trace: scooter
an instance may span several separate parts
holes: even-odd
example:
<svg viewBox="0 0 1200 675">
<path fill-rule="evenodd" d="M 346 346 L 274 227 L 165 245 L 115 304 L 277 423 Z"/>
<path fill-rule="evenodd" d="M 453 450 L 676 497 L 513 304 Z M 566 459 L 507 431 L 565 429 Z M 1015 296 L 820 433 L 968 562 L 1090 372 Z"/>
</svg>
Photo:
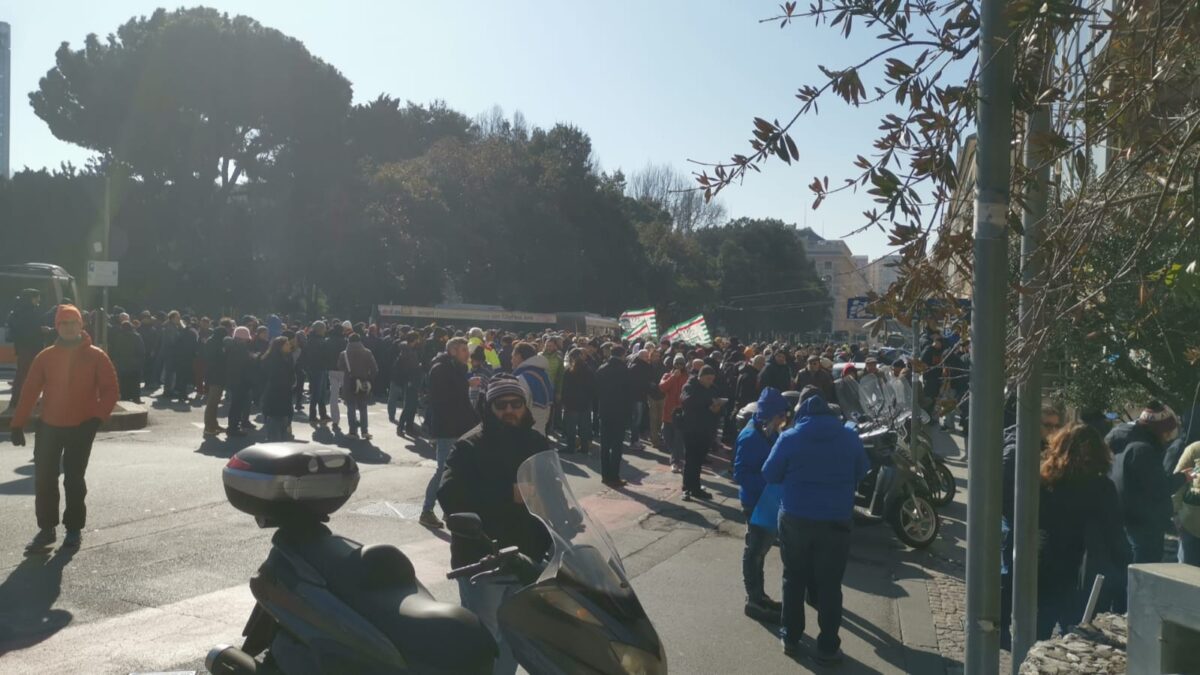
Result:
<svg viewBox="0 0 1200 675">
<path fill-rule="evenodd" d="M 886 520 L 900 540 L 912 548 L 926 548 L 935 541 L 940 527 L 940 519 L 932 503 L 930 489 L 907 447 L 901 446 L 899 433 L 883 424 L 867 422 L 858 428 L 871 463 L 871 469 L 856 489 L 855 502 L 868 518 Z"/>
<path fill-rule="evenodd" d="M 491 672 L 498 651 L 494 639 L 476 615 L 456 605 L 437 601 L 416 577 L 412 563 L 398 548 L 388 545 L 365 545 L 334 534 L 324 525 L 329 515 L 346 503 L 358 485 L 360 471 L 346 450 L 301 444 L 273 443 L 250 446 L 236 454 L 223 469 L 223 480 L 228 500 L 238 509 L 255 516 L 260 527 L 277 528 L 270 553 L 249 584 L 257 603 L 244 629 L 241 648 L 221 644 L 210 651 L 205 663 L 210 673 L 236 675 L 260 673 L 302 675 L 323 673 L 484 675 Z"/>
<path fill-rule="evenodd" d="M 665 650 L 628 579 L 620 557 L 607 532 L 586 513 L 572 493 L 556 452 L 546 451 L 529 458 L 518 469 L 517 486 L 527 509 L 545 525 L 551 535 L 552 549 L 545 561 L 531 561 L 519 555 L 515 547 L 501 549 L 483 533 L 477 514 L 451 514 L 446 521 L 453 535 L 488 543 L 492 552 L 476 563 L 448 572 L 448 579 L 469 578 L 473 584 L 515 584 L 521 587 L 500 605 L 496 619 L 505 642 L 519 663 L 533 675 L 562 675 L 584 673 L 603 675 L 664 675 L 668 672 Z"/>
</svg>

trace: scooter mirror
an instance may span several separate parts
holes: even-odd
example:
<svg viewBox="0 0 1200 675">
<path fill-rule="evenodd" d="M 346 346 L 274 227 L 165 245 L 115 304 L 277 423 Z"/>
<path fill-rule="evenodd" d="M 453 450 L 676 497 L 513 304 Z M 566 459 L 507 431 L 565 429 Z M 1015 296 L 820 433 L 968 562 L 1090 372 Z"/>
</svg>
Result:
<svg viewBox="0 0 1200 675">
<path fill-rule="evenodd" d="M 451 514 L 446 517 L 446 522 L 449 529 L 454 535 L 470 538 L 477 538 L 481 539 L 485 538 L 483 532 L 481 520 L 477 514 L 468 512 Z"/>
</svg>

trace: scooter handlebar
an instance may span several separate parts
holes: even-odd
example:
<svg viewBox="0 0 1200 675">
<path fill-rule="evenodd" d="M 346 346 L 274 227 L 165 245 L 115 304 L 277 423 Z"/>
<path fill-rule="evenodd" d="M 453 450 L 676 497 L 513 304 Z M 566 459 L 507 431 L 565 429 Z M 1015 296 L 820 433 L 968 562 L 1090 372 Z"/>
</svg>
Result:
<svg viewBox="0 0 1200 675">
<path fill-rule="evenodd" d="M 513 546 L 502 549 L 497 554 L 489 554 L 475 563 L 454 569 L 447 573 L 446 577 L 451 580 L 465 577 L 469 578 L 479 574 L 497 569 L 519 553 L 518 547 Z"/>
</svg>

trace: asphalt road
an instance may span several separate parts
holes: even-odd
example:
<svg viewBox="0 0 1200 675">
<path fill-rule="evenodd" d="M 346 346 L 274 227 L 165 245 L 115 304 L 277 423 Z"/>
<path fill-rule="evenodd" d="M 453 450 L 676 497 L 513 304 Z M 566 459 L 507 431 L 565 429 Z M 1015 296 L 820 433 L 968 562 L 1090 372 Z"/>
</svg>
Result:
<svg viewBox="0 0 1200 675">
<path fill-rule="evenodd" d="M 217 642 L 237 643 L 253 602 L 246 582 L 268 552 L 270 534 L 225 502 L 219 470 L 239 446 L 202 438 L 200 408 L 155 405 L 146 430 L 100 434 L 94 447 L 88 472 L 88 523 L 82 548 L 72 555 L 57 548 L 49 555 L 25 556 L 23 546 L 35 532 L 31 448 L 15 448 L 0 434 L 0 631 L 0 673 L 118 673 L 200 670 L 206 651 Z M 673 673 L 807 672 L 812 663 L 785 658 L 771 628 L 743 617 L 740 570 L 743 528 L 734 486 L 713 474 L 705 475 L 718 499 L 713 504 L 683 503 L 665 456 L 655 450 L 627 455 L 629 488 L 614 492 L 601 485 L 594 456 L 564 463 L 574 489 L 593 517 L 611 530 L 640 598 L 664 639 Z M 839 672 L 941 672 L 918 555 L 904 550 L 885 527 L 856 530 L 846 579 L 844 645 L 848 659 Z M 359 461 L 363 475 L 356 495 L 329 523 L 335 532 L 363 542 L 396 544 L 413 560 L 418 576 L 438 598 L 457 601 L 456 587 L 444 578 L 450 556 L 444 533 L 428 531 L 416 522 L 425 486 L 434 466 L 431 446 L 395 437 L 383 405 L 373 405 L 370 414 L 374 441 L 341 442 Z M 768 565 L 769 593 L 779 598 L 780 561 L 773 554 Z M 296 434 L 312 442 L 334 442 L 325 430 L 315 432 L 298 420 Z M 937 546 L 962 545 L 952 537 Z"/>
</svg>

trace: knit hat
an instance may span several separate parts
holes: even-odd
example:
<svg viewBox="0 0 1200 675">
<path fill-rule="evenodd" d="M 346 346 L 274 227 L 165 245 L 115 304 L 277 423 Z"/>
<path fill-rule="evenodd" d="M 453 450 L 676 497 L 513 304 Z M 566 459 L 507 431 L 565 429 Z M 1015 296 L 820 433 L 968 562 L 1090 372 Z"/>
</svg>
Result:
<svg viewBox="0 0 1200 675">
<path fill-rule="evenodd" d="M 82 323 L 82 316 L 80 312 L 75 306 L 68 304 L 63 304 L 58 307 L 55 318 L 55 326 L 65 321 L 74 321 Z"/>
<path fill-rule="evenodd" d="M 779 391 L 778 389 L 771 387 L 765 387 L 760 396 L 757 403 L 757 409 L 755 413 L 755 420 L 761 423 L 766 423 L 776 416 L 783 415 L 788 411 L 789 405 L 787 401 Z"/>
<path fill-rule="evenodd" d="M 347 320 L 342 322 L 341 326 L 343 330 L 348 331 L 353 331 L 353 326 L 350 321 Z"/>
<path fill-rule="evenodd" d="M 244 326 L 239 326 L 234 329 L 233 336 L 234 340 L 247 341 L 251 341 L 251 334 L 248 327 Z"/>
<path fill-rule="evenodd" d="M 672 362 L 673 367 L 679 368 L 680 367 L 686 367 L 687 363 L 685 356 L 681 354 L 676 354 L 673 359 Z"/>
<path fill-rule="evenodd" d="M 503 396 L 520 396 L 528 408 L 530 404 L 530 394 L 524 383 L 519 379 L 510 375 L 501 374 L 494 377 L 489 381 L 485 400 L 490 403 Z"/>
<path fill-rule="evenodd" d="M 1136 423 L 1158 434 L 1165 434 L 1176 430 L 1179 425 L 1177 417 L 1170 407 L 1158 401 L 1150 401 L 1141 412 Z"/>
</svg>

